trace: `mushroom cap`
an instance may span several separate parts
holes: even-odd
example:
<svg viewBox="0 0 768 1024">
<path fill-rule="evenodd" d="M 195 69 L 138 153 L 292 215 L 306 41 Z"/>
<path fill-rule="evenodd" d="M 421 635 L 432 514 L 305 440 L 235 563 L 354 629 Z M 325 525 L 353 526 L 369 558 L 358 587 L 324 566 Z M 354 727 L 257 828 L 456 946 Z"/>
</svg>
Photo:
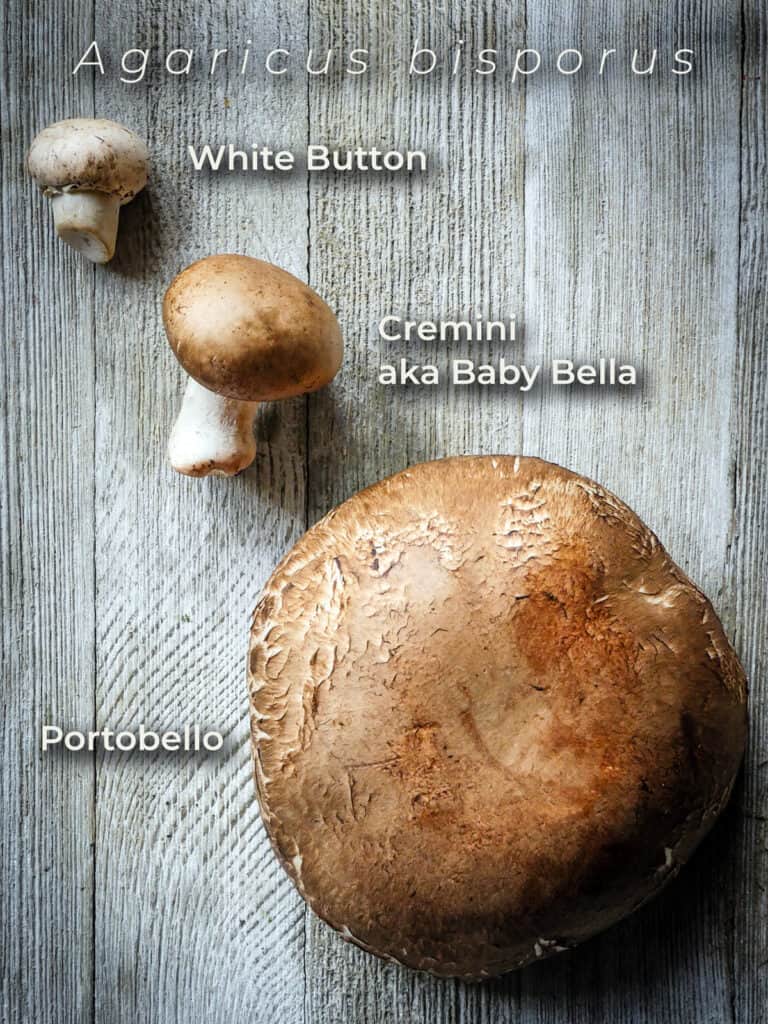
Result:
<svg viewBox="0 0 768 1024">
<path fill-rule="evenodd" d="M 122 204 L 129 202 L 147 183 L 149 154 L 145 143 L 134 133 L 120 124 L 104 119 L 75 118 L 57 122 L 48 126 L 37 135 L 30 148 L 27 161 L 30 173 L 47 195 L 54 195 L 65 192 L 99 192 L 119 198 Z"/>
<path fill-rule="evenodd" d="M 671 560 L 655 536 L 624 503 L 595 483 L 549 463 L 525 457 L 463 457 L 415 466 L 363 491 L 326 516 L 298 542 L 269 579 L 252 621 L 249 674 L 257 792 L 265 824 L 282 864 L 312 909 L 348 939 L 371 952 L 442 976 L 490 977 L 578 943 L 635 909 L 673 877 L 711 825 L 728 798 L 745 745 L 746 703 L 744 673 L 708 600 Z"/>
<path fill-rule="evenodd" d="M 311 288 L 286 271 L 264 261 L 241 255 L 214 255 L 198 261 L 179 273 L 167 290 L 163 305 L 163 320 L 170 345 L 185 371 L 203 386 L 226 397 L 247 401 L 265 401 L 292 397 L 317 390 L 332 381 L 341 364 L 343 345 L 339 325 L 331 309 Z"/>
</svg>

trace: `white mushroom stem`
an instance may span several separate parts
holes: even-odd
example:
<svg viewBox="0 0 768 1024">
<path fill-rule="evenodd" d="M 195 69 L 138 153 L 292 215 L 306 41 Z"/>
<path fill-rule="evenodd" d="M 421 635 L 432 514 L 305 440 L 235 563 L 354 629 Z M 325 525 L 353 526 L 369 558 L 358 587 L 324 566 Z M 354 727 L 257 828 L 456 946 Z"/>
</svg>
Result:
<svg viewBox="0 0 768 1024">
<path fill-rule="evenodd" d="M 235 400 L 221 396 L 203 387 L 191 378 L 187 385 L 182 404 L 169 441 L 168 452 L 172 468 L 182 474 L 197 477 L 209 475 L 231 476 L 240 472 L 253 462 L 257 451 L 252 426 L 259 403 Z"/>
<path fill-rule="evenodd" d="M 95 263 L 107 263 L 114 254 L 117 235 L 120 205 L 119 197 L 97 192 L 63 192 L 53 196 L 52 205 L 55 228 L 61 239 Z"/>
</svg>

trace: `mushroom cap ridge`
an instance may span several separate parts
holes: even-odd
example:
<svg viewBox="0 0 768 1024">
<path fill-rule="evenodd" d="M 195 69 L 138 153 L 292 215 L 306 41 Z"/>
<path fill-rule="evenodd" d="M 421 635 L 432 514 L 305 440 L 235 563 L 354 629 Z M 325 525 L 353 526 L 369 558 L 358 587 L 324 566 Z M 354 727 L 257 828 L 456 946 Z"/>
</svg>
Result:
<svg viewBox="0 0 768 1024">
<path fill-rule="evenodd" d="M 135 133 L 113 121 L 102 119 L 75 118 L 54 123 L 42 130 L 33 141 L 26 161 L 30 173 L 47 195 L 84 191 L 98 192 L 117 197 L 124 205 L 146 186 L 149 156 L 146 145 Z"/>
<path fill-rule="evenodd" d="M 276 568 L 253 615 L 249 668 L 256 783 L 263 819 L 280 861 L 314 911 L 356 944 L 375 953 L 439 975 L 490 977 L 578 943 L 637 908 L 674 876 L 712 824 L 728 798 L 746 741 L 745 675 L 709 602 L 671 560 L 655 536 L 623 502 L 590 480 L 535 458 L 460 457 L 416 466 L 356 494 L 313 527 Z"/>
<path fill-rule="evenodd" d="M 298 396 L 318 389 L 331 381 L 340 367 L 344 347 L 339 326 L 331 309 L 310 287 L 286 271 L 267 262 L 241 255 L 223 254 L 201 259 L 181 272 L 167 290 L 163 305 L 163 320 L 170 345 L 185 371 L 203 386 L 226 397 L 246 401 L 266 401 Z"/>
</svg>

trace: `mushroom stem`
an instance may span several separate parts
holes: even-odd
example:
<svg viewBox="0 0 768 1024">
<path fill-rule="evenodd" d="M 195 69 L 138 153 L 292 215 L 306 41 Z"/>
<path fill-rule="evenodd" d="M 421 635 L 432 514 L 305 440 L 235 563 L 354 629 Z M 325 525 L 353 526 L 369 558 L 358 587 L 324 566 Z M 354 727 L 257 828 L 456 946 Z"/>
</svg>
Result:
<svg viewBox="0 0 768 1024">
<path fill-rule="evenodd" d="M 235 400 L 221 396 L 205 388 L 190 378 L 187 385 L 180 411 L 173 428 L 168 447 L 169 459 L 174 470 L 185 475 L 196 477 L 211 475 L 232 476 L 242 471 L 253 462 L 257 450 L 253 434 L 253 423 L 258 403 Z"/>
<path fill-rule="evenodd" d="M 52 197 L 52 207 L 56 232 L 62 240 L 94 262 L 99 264 L 108 262 L 114 254 L 119 220 L 120 201 L 118 197 L 98 192 L 84 192 L 61 192 Z"/>
</svg>

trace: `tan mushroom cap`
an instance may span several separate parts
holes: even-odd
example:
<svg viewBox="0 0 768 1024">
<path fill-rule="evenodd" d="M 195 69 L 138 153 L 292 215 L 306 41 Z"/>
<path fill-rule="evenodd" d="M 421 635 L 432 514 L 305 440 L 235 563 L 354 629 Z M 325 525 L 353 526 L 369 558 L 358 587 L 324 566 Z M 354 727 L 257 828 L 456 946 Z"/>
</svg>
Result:
<svg viewBox="0 0 768 1024">
<path fill-rule="evenodd" d="M 29 150 L 28 167 L 30 173 L 47 195 L 75 192 L 96 192 L 116 197 L 124 204 L 130 201 L 147 183 L 149 154 L 145 143 L 129 129 L 110 120 L 77 118 L 57 122 L 47 127 L 36 136 Z"/>
<path fill-rule="evenodd" d="M 217 255 L 200 260 L 182 271 L 169 286 L 163 304 L 164 325 L 171 347 L 187 373 L 205 387 L 227 397 L 244 401 L 280 400 L 314 391 L 330 383 L 341 365 L 343 346 L 339 325 L 331 309 L 311 288 L 285 270 L 260 260 L 241 255 Z"/>
<path fill-rule="evenodd" d="M 284 559 L 267 584 L 253 619 L 249 668 L 256 781 L 263 819 L 283 865 L 313 910 L 351 941 L 374 953 L 442 975 L 489 977 L 576 944 L 635 909 L 672 877 L 710 827 L 729 796 L 746 741 L 745 678 L 710 603 L 671 560 L 657 539 L 621 500 L 581 476 L 533 458 L 466 457 L 418 465 L 355 495 L 310 530 Z"/>
</svg>

